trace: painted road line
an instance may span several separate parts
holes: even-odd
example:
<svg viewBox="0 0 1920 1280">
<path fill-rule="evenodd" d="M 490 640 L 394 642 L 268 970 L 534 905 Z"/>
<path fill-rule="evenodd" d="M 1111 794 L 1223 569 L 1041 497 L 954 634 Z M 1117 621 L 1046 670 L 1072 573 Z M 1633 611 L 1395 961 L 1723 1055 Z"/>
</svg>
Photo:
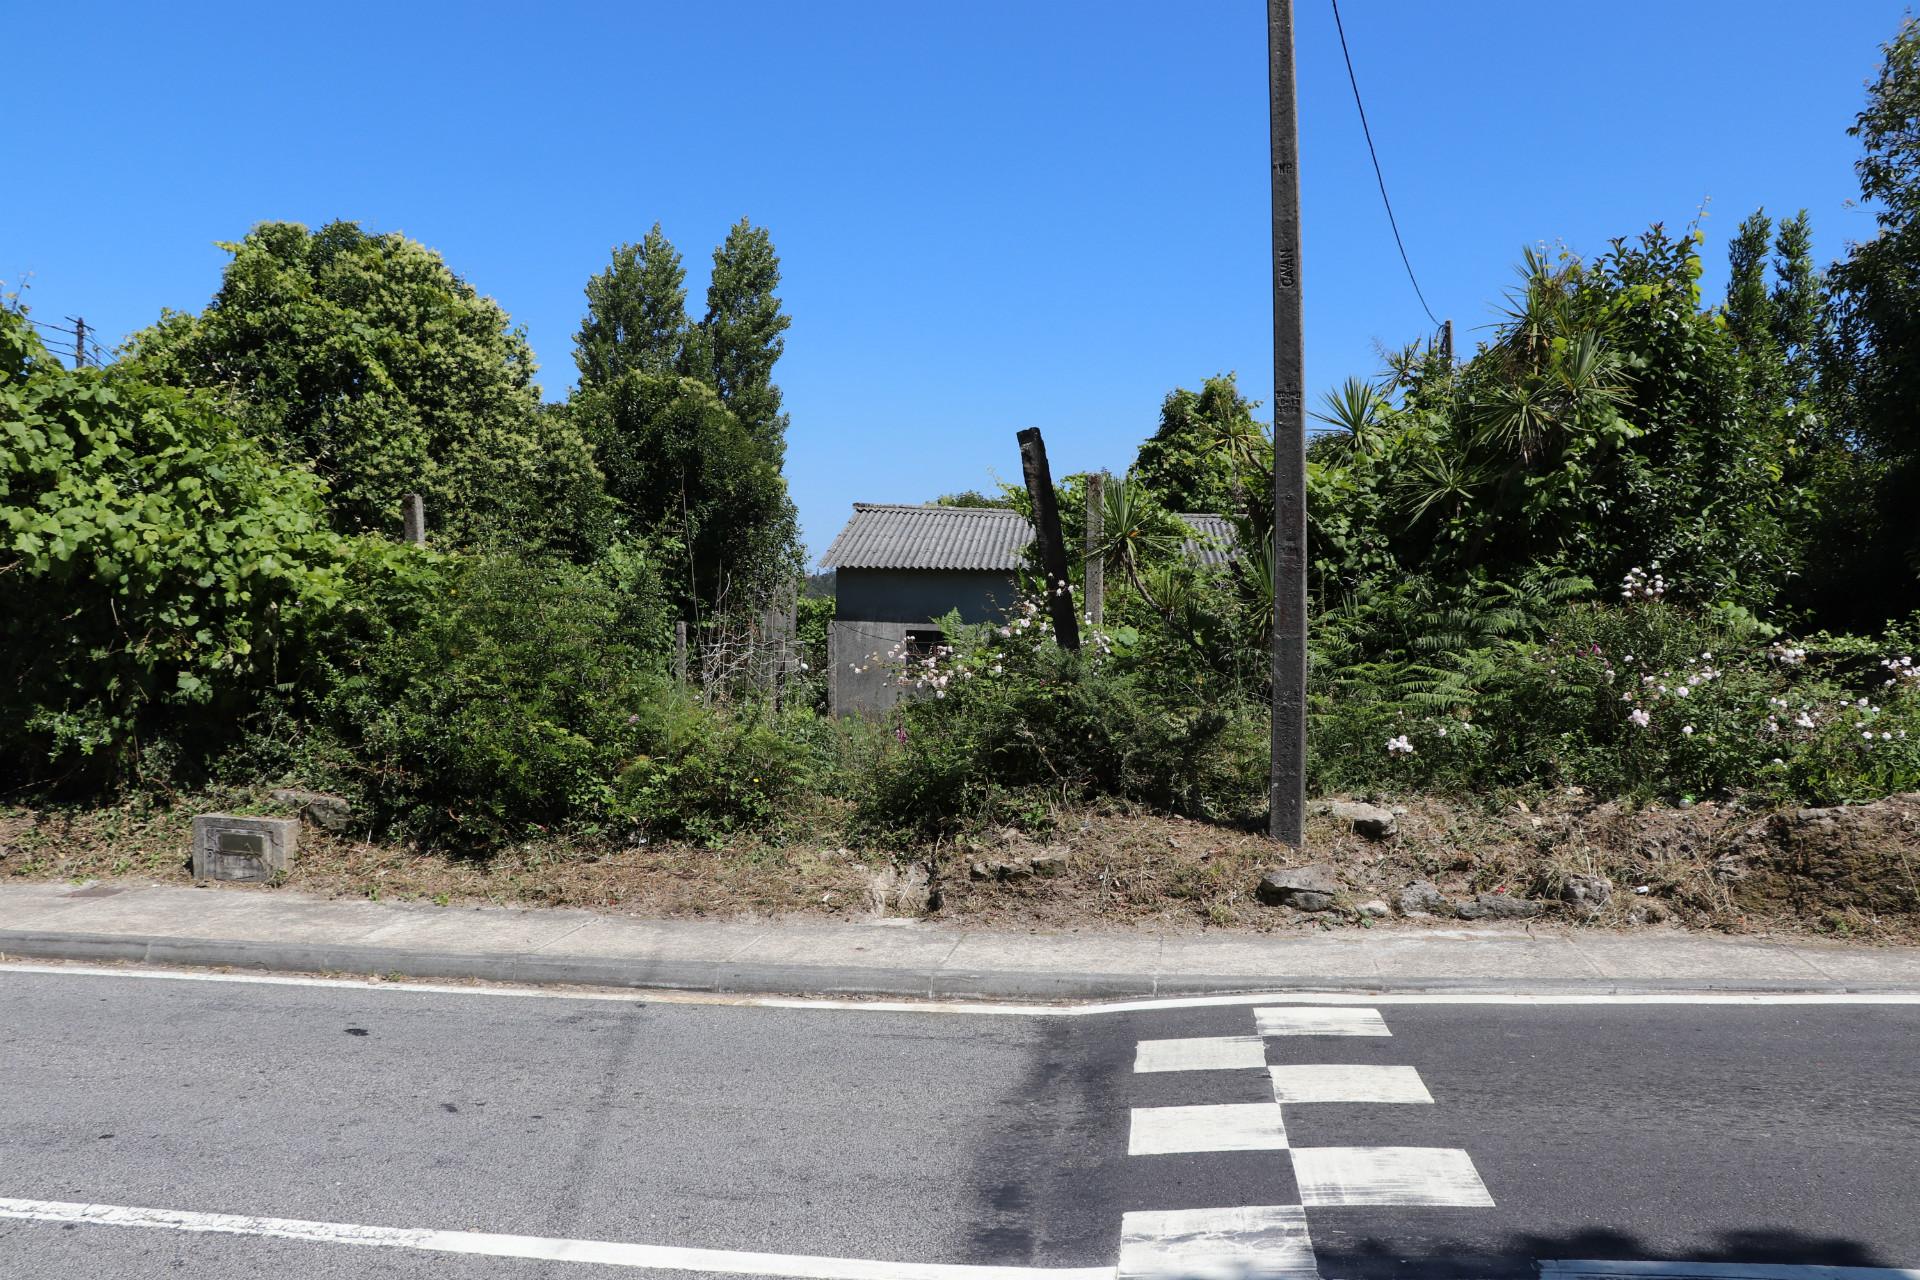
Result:
<svg viewBox="0 0 1920 1280">
<path fill-rule="evenodd" d="M 1537 1263 L 1542 1280 L 1920 1280 L 1920 1269 L 1782 1264 L 1753 1264 L 1668 1261 L 1543 1260 Z"/>
<path fill-rule="evenodd" d="M 1257 1029 L 1261 1036 L 1390 1036 L 1391 1032 L 1377 1009 L 1333 1006 L 1258 1008 L 1254 1010 Z"/>
<path fill-rule="evenodd" d="M 1267 1066 L 1264 1041 L 1257 1035 L 1195 1038 L 1138 1041 L 1134 1069 L 1136 1073 L 1263 1068 Z"/>
<path fill-rule="evenodd" d="M 1302 1202 L 1309 1207 L 1368 1205 L 1381 1206 L 1494 1207 L 1494 1201 L 1477 1172 L 1468 1153 L 1460 1149 L 1401 1147 L 1323 1147 L 1294 1149 L 1293 1162 Z"/>
<path fill-rule="evenodd" d="M 1516 1006 L 1709 1006 L 1732 1007 L 1825 1006 L 1920 1006 L 1920 991 L 1817 991 L 1777 992 L 1679 991 L 1528 991 L 1526 979 L 1514 978 L 1511 990 L 1479 992 L 1298 992 L 1188 997 L 1162 997 L 1120 1001 L 1057 1004 L 906 998 L 880 999 L 819 998 L 692 991 L 503 983 L 477 980 L 465 984 L 388 980 L 376 977 L 330 978 L 295 974 L 241 973 L 189 968 L 9 960 L 0 955 L 0 972 L 81 977 L 216 982 L 414 993 L 650 1004 L 710 1005 L 837 1012 L 1034 1017 L 1094 1017 L 1188 1009 L 1271 1005 L 1277 1000 L 1313 1005 Z"/>
<path fill-rule="evenodd" d="M 1300 1205 L 1284 1205 L 1126 1213 L 1123 1217 L 1121 1250 L 1116 1280 L 1317 1280 L 1318 1274 L 1304 1210 Z"/>
<path fill-rule="evenodd" d="M 1115 1280 L 1113 1268 L 1043 1268 L 926 1264 L 759 1253 L 475 1232 L 391 1227 L 81 1203 L 0 1198 L 0 1218 L 82 1225 L 133 1227 L 274 1238 L 319 1244 L 366 1246 L 637 1268 L 820 1280 Z"/>
<path fill-rule="evenodd" d="M 1280 1107 L 1276 1104 L 1264 1103 L 1195 1105 L 1132 1109 L 1129 1154 L 1133 1156 L 1191 1152 L 1283 1150 L 1289 1146 Z"/>
<path fill-rule="evenodd" d="M 1359 1064 L 1291 1064 L 1268 1067 L 1277 1103 L 1286 1104 L 1336 1102 L 1430 1104 L 1434 1101 L 1416 1069 L 1410 1066 L 1383 1066 Z"/>
</svg>

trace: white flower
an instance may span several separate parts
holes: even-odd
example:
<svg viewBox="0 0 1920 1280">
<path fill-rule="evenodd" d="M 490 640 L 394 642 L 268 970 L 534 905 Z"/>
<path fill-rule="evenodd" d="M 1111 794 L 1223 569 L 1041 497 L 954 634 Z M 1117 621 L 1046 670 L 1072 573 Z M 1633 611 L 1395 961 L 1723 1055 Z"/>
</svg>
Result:
<svg viewBox="0 0 1920 1280">
<path fill-rule="evenodd" d="M 1784 761 L 1778 757 L 1772 759 L 1770 763 L 1775 766 L 1784 766 Z"/>
<path fill-rule="evenodd" d="M 1815 727 L 1815 722 L 1808 712 L 1803 711 L 1795 718 L 1794 723 L 1796 726 L 1807 729 L 1811 729 Z"/>
<path fill-rule="evenodd" d="M 1636 710 L 1629 714 L 1629 721 L 1637 727 L 1644 729 L 1650 725 L 1650 715 L 1644 710 Z"/>
<path fill-rule="evenodd" d="M 1675 695 L 1682 698 L 1690 696 L 1691 689 L 1686 685 L 1676 686 L 1674 690 Z"/>
<path fill-rule="evenodd" d="M 1685 736 L 1691 737 L 1694 732 L 1693 725 L 1683 725 L 1681 732 Z"/>
<path fill-rule="evenodd" d="M 1386 750 L 1391 755 L 1397 754 L 1410 755 L 1414 753 L 1414 748 L 1407 736 L 1403 734 L 1396 737 L 1389 738 L 1386 744 Z"/>
</svg>

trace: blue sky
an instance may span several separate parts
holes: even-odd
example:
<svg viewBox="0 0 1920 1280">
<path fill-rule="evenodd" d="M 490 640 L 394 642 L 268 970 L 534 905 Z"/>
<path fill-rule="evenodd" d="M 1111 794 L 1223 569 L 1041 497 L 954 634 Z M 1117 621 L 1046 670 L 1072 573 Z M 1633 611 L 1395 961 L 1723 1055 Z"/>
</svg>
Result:
<svg viewBox="0 0 1920 1280">
<path fill-rule="evenodd" d="M 3 2 L 15 123 L 0 146 L 0 279 L 22 279 L 38 319 L 80 314 L 111 342 L 168 308 L 199 309 L 216 289 L 226 241 L 260 221 L 352 219 L 426 242 L 528 329 L 549 399 L 565 394 L 585 278 L 658 219 L 688 260 L 696 305 L 712 247 L 743 214 L 772 229 L 794 326 L 778 373 L 792 418 L 787 471 L 813 554 L 822 551 L 854 500 L 913 501 L 1018 475 L 1017 429 L 1043 427 L 1056 472 L 1127 465 L 1168 390 L 1231 369 L 1260 400 L 1271 392 L 1264 16 L 1261 0 L 892 3 L 438 3 L 29 5 Z M 1611 0 L 1575 3 L 1347 1 L 1342 13 L 1400 223 L 1429 302 L 1470 337 L 1490 319 L 1523 244 L 1541 241 L 1591 253 L 1657 219 L 1683 225 L 1710 199 L 1708 288 L 1720 290 L 1726 237 L 1752 208 L 1810 209 L 1822 259 L 1872 231 L 1870 214 L 1850 207 L 1856 146 L 1845 134 L 1905 5 L 1881 0 Z M 1430 329 L 1406 281 L 1377 197 L 1326 0 L 1298 0 L 1309 388 L 1313 396 Z"/>
</svg>

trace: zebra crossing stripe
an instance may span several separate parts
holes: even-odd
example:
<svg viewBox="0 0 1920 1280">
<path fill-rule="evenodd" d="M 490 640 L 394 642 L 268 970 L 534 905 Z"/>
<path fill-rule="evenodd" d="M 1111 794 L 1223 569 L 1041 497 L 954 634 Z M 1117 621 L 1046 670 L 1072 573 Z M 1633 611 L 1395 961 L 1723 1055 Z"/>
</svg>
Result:
<svg viewBox="0 0 1920 1280">
<path fill-rule="evenodd" d="M 1277 1102 L 1284 1104 L 1335 1102 L 1432 1104 L 1433 1100 L 1416 1069 L 1410 1066 L 1386 1066 L 1362 1064 L 1294 1064 L 1272 1066 L 1268 1068 Z"/>
<path fill-rule="evenodd" d="M 1391 1032 L 1377 1009 L 1328 1006 L 1324 1007 L 1270 1007 L 1254 1009 L 1258 1033 L 1262 1036 L 1391 1036 Z"/>
<path fill-rule="evenodd" d="M 1128 1152 L 1131 1156 L 1192 1152 L 1283 1150 L 1289 1145 L 1280 1107 L 1270 1103 L 1175 1106 L 1133 1109 Z"/>
<path fill-rule="evenodd" d="M 1125 1213 L 1116 1280 L 1318 1280 L 1317 1266 L 1302 1205 L 1279 1205 Z"/>
<path fill-rule="evenodd" d="M 1294 1148 L 1291 1156 L 1302 1202 L 1305 1207 L 1356 1206 L 1494 1207 L 1494 1201 L 1465 1150 L 1445 1148 L 1383 1147 Z"/>
<path fill-rule="evenodd" d="M 1134 1069 L 1135 1073 L 1264 1068 L 1266 1064 L 1264 1041 L 1257 1035 L 1138 1041 Z"/>
</svg>

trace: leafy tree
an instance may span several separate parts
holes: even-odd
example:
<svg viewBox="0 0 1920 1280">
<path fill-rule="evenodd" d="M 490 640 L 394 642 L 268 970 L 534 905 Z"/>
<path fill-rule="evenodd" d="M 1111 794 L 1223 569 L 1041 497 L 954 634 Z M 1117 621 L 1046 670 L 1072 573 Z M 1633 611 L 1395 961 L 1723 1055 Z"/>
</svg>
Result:
<svg viewBox="0 0 1920 1280">
<path fill-rule="evenodd" d="M 340 532 L 396 531 L 402 495 L 421 491 L 437 534 L 457 544 L 500 540 L 590 554 L 609 532 L 598 477 L 587 448 L 562 417 L 540 414 L 531 350 L 500 307 L 450 271 L 437 254 L 398 234 L 370 235 L 351 222 L 333 222 L 315 232 L 291 223 L 264 223 L 228 250 L 234 255 L 212 304 L 200 315 L 172 313 L 135 338 L 136 357 L 152 379 L 218 391 L 245 431 L 328 481 L 331 522 Z"/>
<path fill-rule="evenodd" d="M 942 495 L 934 499 L 934 505 L 964 508 L 988 508 L 1013 509 L 1016 504 L 1006 491 L 990 495 L 977 490 L 971 489 Z"/>
<path fill-rule="evenodd" d="M 1822 395 L 1845 443 L 1853 448 L 1852 467 L 1838 482 L 1849 507 L 1845 528 L 1829 532 L 1854 548 L 1833 578 L 1832 608 L 1851 612 L 1856 622 L 1896 616 L 1920 606 L 1920 529 L 1912 515 L 1920 496 L 1920 421 L 1912 407 L 1920 401 L 1920 21 L 1909 18 L 1885 47 L 1883 66 L 1850 133 L 1863 141 L 1863 154 L 1855 165 L 1865 200 L 1874 210 L 1878 231 L 1873 239 L 1854 244 L 1829 273 L 1831 308 L 1821 367 Z"/>
<path fill-rule="evenodd" d="M 1772 223 L 1763 211 L 1757 210 L 1743 222 L 1729 247 L 1729 281 L 1723 310 L 1729 329 L 1740 344 L 1748 350 L 1755 350 L 1772 343 L 1775 336 L 1773 297 L 1767 288 L 1766 269 Z"/>
<path fill-rule="evenodd" d="M 1331 579 L 1352 590 L 1373 580 L 1382 550 L 1394 571 L 1427 573 L 1448 582 L 1476 575 L 1507 581 L 1540 564 L 1601 583 L 1616 583 L 1633 566 L 1663 565 L 1669 579 L 1710 600 L 1766 605 L 1794 567 L 1790 520 L 1801 497 L 1786 472 L 1793 430 L 1781 408 L 1777 359 L 1748 347 L 1730 323 L 1700 306 L 1698 234 L 1674 239 L 1657 226 L 1633 243 L 1622 240 L 1590 263 L 1568 255 L 1556 263 L 1530 250 L 1496 338 L 1459 368 L 1410 352 L 1395 362 L 1391 387 L 1399 402 L 1356 403 L 1328 416 L 1351 420 L 1316 450 L 1309 478 L 1316 561 L 1323 590 Z M 1736 297 L 1730 304 L 1760 346 L 1772 352 L 1771 301 L 1757 275 L 1766 244 L 1765 222 L 1749 220 L 1738 252 L 1752 260 L 1735 272 Z"/>
<path fill-rule="evenodd" d="M 780 282 L 779 260 L 767 231 L 744 219 L 730 228 L 724 242 L 714 252 L 707 313 L 698 330 L 697 354 L 689 370 L 711 383 L 724 403 L 777 466 L 783 461 L 788 418 L 781 408 L 782 394 L 772 380 L 772 369 L 784 350 L 783 334 L 791 322 L 774 291 Z"/>
<path fill-rule="evenodd" d="M 185 737 L 203 747 L 222 738 L 259 695 L 297 669 L 302 636 L 339 602 L 350 544 L 328 530 L 322 487 L 308 471 L 277 463 L 205 397 L 147 383 L 127 364 L 69 371 L 50 356 L 20 314 L 0 308 L 0 776 L 111 779 L 167 772 L 167 757 Z"/>
<path fill-rule="evenodd" d="M 1231 513 L 1243 509 L 1246 499 L 1238 464 L 1263 452 L 1270 458 L 1271 444 L 1265 427 L 1253 417 L 1257 405 L 1240 395 L 1234 373 L 1207 378 L 1199 392 L 1177 388 L 1163 401 L 1159 427 L 1139 450 L 1132 473 L 1166 509 L 1179 512 Z"/>
<path fill-rule="evenodd" d="M 616 246 L 608 269 L 590 278 L 586 287 L 588 309 L 576 337 L 575 359 L 583 388 L 611 383 L 629 372 L 657 375 L 688 372 L 690 331 L 686 309 L 685 272 L 679 255 L 656 222 L 640 243 Z"/>
<path fill-rule="evenodd" d="M 630 372 L 611 383 L 582 389 L 571 402 L 570 416 L 594 446 L 606 476 L 608 490 L 629 527 L 650 536 L 675 568 L 661 570 L 684 616 L 692 619 L 731 608 L 761 608 L 778 587 L 798 578 L 797 519 L 780 472 L 712 388 L 695 378 Z"/>
<path fill-rule="evenodd" d="M 1823 305 L 1823 281 L 1812 257 L 1810 218 L 1803 208 L 1792 218 L 1780 222 L 1775 243 L 1775 264 L 1777 279 L 1770 298 L 1774 339 L 1786 363 L 1787 390 L 1796 402 L 1806 402 L 1814 396 Z"/>
</svg>

